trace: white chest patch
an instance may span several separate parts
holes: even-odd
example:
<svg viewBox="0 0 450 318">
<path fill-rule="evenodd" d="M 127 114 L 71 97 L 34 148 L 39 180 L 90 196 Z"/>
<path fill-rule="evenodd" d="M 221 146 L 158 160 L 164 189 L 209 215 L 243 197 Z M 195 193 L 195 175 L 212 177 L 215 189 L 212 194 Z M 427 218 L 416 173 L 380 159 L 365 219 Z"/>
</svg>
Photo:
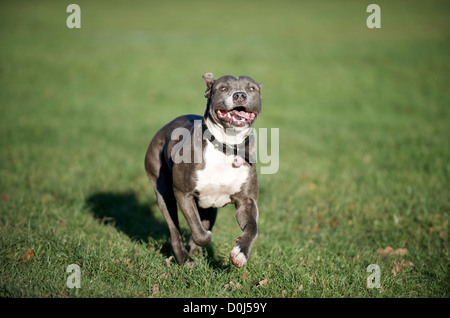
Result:
<svg viewBox="0 0 450 318">
<path fill-rule="evenodd" d="M 201 208 L 205 208 L 214 207 L 219 208 L 231 202 L 230 196 L 240 191 L 242 184 L 246 182 L 249 174 L 249 167 L 245 165 L 236 168 L 233 164 L 235 159 L 233 155 L 226 155 L 219 150 L 216 150 L 210 142 L 207 142 L 204 158 L 205 160 L 205 166 L 203 170 L 197 170 L 197 181 L 196 190 L 199 194 L 198 203 Z"/>
</svg>

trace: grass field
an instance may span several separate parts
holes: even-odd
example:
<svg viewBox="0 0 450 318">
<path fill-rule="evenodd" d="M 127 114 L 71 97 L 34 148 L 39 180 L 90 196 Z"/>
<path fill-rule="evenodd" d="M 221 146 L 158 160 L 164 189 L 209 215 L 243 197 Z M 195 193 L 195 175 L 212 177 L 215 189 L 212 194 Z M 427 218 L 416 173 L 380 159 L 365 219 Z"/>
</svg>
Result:
<svg viewBox="0 0 450 318">
<path fill-rule="evenodd" d="M 0 1 L 0 297 L 446 297 L 450 297 L 449 253 L 450 93 L 450 25 L 448 1 L 377 1 L 381 8 L 381 29 L 368 29 L 366 8 L 372 1 L 137 1 L 129 2 L 76 0 L 81 9 L 81 29 L 68 29 L 66 7 L 74 1 Z M 259 233 L 247 265 L 240 270 L 231 265 L 228 255 L 240 233 L 232 205 L 219 210 L 211 245 L 206 248 L 204 258 L 197 258 L 198 268 L 178 266 L 172 256 L 167 227 L 156 204 L 153 190 L 143 168 L 144 156 L 150 140 L 160 127 L 177 115 L 205 112 L 204 83 L 201 76 L 205 71 L 218 75 L 250 75 L 263 84 L 263 112 L 255 128 L 279 128 L 279 168 L 277 174 L 260 174 Z M 72 263 L 81 267 L 81 288 L 68 288 L 66 268 Z M 368 265 L 377 264 L 380 269 L 380 288 L 367 288 Z M 185 239 L 191 233 L 180 213 Z"/>
</svg>

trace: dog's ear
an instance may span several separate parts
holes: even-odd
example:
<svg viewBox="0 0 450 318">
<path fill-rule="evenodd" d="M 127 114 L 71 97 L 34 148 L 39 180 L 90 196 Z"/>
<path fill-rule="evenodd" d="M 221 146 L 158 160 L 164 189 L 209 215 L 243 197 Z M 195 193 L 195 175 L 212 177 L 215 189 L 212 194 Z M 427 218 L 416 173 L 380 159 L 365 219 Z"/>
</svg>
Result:
<svg viewBox="0 0 450 318">
<path fill-rule="evenodd" d="M 211 96 L 211 89 L 214 82 L 213 75 L 214 77 L 213 73 L 206 73 L 202 75 L 203 78 L 207 87 L 206 92 L 205 90 L 205 95 L 204 95 L 206 98 L 210 98 Z"/>
<path fill-rule="evenodd" d="M 257 83 L 259 87 L 260 91 L 262 89 L 263 85 L 262 83 Z"/>
</svg>

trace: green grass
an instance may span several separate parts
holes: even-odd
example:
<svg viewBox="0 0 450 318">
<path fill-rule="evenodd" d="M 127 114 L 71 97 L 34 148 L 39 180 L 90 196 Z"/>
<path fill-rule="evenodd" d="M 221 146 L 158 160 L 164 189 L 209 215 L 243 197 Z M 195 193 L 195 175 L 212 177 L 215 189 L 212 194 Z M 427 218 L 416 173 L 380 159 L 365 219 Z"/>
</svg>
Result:
<svg viewBox="0 0 450 318">
<path fill-rule="evenodd" d="M 365 26 L 367 1 L 289 1 L 283 2 L 139 1 L 130 6 L 114 1 L 77 1 L 82 12 L 82 29 L 72 30 L 65 26 L 67 1 L 1 1 L 0 14 L 0 297 L 449 297 L 449 259 L 448 242 L 450 149 L 449 6 L 448 1 L 378 1 L 382 11 L 382 29 L 370 30 Z M 156 204 L 154 192 L 144 172 L 143 161 L 148 142 L 160 127 L 177 115 L 204 112 L 202 73 L 248 75 L 263 83 L 263 113 L 256 128 L 280 128 L 280 162 L 277 174 L 260 176 L 259 235 L 247 265 L 240 270 L 231 266 L 228 256 L 240 231 L 231 206 L 220 209 L 211 245 L 206 248 L 204 258 L 197 258 L 198 268 L 188 268 L 165 262 L 172 255 L 166 226 Z M 66 267 L 72 263 L 81 266 L 81 289 L 68 289 Z M 368 264 L 379 264 L 381 271 L 381 288 L 366 288 Z M 407 249 L 407 255 L 382 257 L 377 250 L 388 246 Z M 394 275 L 393 268 L 401 260 L 414 263 Z M 191 235 L 180 213 L 184 238 Z M 27 249 L 35 254 L 24 261 Z M 229 288 L 231 281 L 239 288 Z"/>
</svg>

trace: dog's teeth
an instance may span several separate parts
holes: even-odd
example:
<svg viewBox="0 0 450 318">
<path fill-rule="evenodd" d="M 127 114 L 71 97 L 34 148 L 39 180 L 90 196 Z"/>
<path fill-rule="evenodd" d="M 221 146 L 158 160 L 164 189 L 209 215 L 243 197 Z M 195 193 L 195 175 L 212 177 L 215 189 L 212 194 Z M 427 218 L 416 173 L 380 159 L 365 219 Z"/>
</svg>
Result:
<svg viewBox="0 0 450 318">
<path fill-rule="evenodd" d="M 220 118 L 225 121 L 235 126 L 241 127 L 247 123 L 248 122 L 252 122 L 256 117 L 255 113 L 251 112 L 232 110 L 229 111 L 217 110 L 217 113 Z"/>
</svg>

